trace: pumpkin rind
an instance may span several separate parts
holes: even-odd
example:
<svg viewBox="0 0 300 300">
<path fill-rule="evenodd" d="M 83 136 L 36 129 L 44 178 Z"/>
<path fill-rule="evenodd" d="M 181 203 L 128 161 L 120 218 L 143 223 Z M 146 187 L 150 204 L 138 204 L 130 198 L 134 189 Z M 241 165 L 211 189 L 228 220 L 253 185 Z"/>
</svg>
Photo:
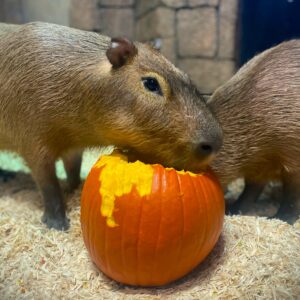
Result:
<svg viewBox="0 0 300 300">
<path fill-rule="evenodd" d="M 166 284 L 179 278 L 186 274 L 199 264 L 209 253 L 217 242 L 222 229 L 224 214 L 224 200 L 222 190 L 215 176 L 210 172 L 199 175 L 165 168 L 160 165 L 146 165 L 153 170 L 151 193 L 140 196 L 138 184 L 133 184 L 129 192 L 122 195 L 115 196 L 113 210 L 113 219 L 115 223 L 108 222 L 108 217 L 101 214 L 102 196 L 99 192 L 101 188 L 101 178 L 104 168 L 115 168 L 115 160 L 113 156 L 106 156 L 99 159 L 90 172 L 86 180 L 81 197 L 81 224 L 84 241 L 94 263 L 108 276 L 120 282 L 131 285 L 148 286 L 157 286 Z M 110 193 L 115 194 L 116 186 L 112 185 Z M 120 176 L 128 177 L 125 170 Z M 117 180 L 118 184 L 122 184 L 123 180 Z"/>
</svg>

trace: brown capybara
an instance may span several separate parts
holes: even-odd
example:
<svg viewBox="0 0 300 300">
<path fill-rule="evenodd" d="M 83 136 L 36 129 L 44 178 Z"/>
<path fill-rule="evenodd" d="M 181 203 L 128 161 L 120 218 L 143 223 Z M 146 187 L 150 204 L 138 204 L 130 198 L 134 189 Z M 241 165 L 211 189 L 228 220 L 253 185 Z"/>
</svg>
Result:
<svg viewBox="0 0 300 300">
<path fill-rule="evenodd" d="M 281 180 L 283 184 L 283 200 L 276 217 L 292 222 L 296 220 L 300 214 L 300 40 L 293 40 L 283 43 L 256 56 L 245 65 L 226 83 L 215 91 L 208 103 L 209 107 L 213 110 L 223 129 L 224 141 L 220 152 L 212 165 L 224 186 L 239 177 L 245 177 L 246 187 L 238 202 L 237 209 L 243 213 L 247 213 L 262 190 L 266 182 L 272 180 Z"/>
<path fill-rule="evenodd" d="M 50 228 L 67 229 L 69 225 L 66 217 L 61 190 L 55 172 L 55 162 L 59 157 L 63 158 L 70 185 L 74 188 L 79 182 L 79 174 L 81 159 L 75 150 L 91 146 L 112 145 L 127 150 L 138 158 L 172 167 L 195 170 L 208 163 L 222 145 L 222 131 L 218 123 L 190 79 L 182 72 L 176 68 L 157 51 L 147 45 L 121 38 L 114 39 L 94 33 L 46 23 L 31 23 L 19 26 L 3 25 L 0 42 L 0 147 L 20 154 L 28 165 L 45 201 L 45 210 L 42 220 Z M 71 149 L 73 155 L 67 155 Z"/>
</svg>

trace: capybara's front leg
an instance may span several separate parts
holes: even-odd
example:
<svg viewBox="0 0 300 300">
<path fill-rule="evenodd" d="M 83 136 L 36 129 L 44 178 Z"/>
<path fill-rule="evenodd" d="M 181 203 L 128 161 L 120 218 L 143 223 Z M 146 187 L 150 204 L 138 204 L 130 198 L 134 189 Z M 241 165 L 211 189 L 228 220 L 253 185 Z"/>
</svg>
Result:
<svg viewBox="0 0 300 300">
<path fill-rule="evenodd" d="M 62 192 L 56 175 L 55 168 L 55 159 L 51 159 L 49 156 L 44 156 L 43 160 L 32 161 L 28 163 L 31 168 L 34 179 L 40 190 L 45 204 L 45 208 L 44 213 L 42 218 L 42 222 L 46 224 L 48 228 L 53 228 L 59 230 L 67 230 L 69 227 L 69 221 L 66 217 L 65 209 Z"/>
</svg>

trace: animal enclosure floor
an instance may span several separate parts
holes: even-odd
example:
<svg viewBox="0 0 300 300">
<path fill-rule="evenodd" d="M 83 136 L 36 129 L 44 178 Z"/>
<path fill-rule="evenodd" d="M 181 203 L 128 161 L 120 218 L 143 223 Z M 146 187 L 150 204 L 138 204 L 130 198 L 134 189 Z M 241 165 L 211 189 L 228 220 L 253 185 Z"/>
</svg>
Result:
<svg viewBox="0 0 300 300">
<path fill-rule="evenodd" d="M 293 226 L 277 220 L 268 220 L 264 218 L 239 216 L 226 217 L 222 236 L 213 251 L 205 261 L 191 273 L 180 280 L 168 286 L 161 288 L 133 288 L 119 284 L 109 279 L 96 269 L 90 259 L 83 243 L 80 226 L 80 188 L 73 194 L 67 196 L 68 217 L 72 226 L 68 232 L 60 232 L 47 229 L 40 221 L 42 213 L 42 202 L 30 175 L 19 173 L 16 178 L 6 183 L 0 182 L 0 299 L 155 299 L 300 299 L 300 220 Z"/>
</svg>

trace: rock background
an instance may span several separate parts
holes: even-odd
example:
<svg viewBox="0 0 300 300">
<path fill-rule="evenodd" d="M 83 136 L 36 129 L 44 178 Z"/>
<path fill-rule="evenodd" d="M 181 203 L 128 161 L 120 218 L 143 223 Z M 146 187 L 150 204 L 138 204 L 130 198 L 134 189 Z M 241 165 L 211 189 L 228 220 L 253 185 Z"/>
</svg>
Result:
<svg viewBox="0 0 300 300">
<path fill-rule="evenodd" d="M 190 75 L 203 94 L 210 94 L 219 86 L 229 79 L 235 71 L 235 56 L 238 7 L 238 0 L 0 0 L 0 21 L 16 23 L 22 23 L 37 20 L 51 22 L 97 32 L 110 36 L 122 36 L 141 41 L 156 41 L 161 47 L 161 52 L 176 65 Z"/>
</svg>

